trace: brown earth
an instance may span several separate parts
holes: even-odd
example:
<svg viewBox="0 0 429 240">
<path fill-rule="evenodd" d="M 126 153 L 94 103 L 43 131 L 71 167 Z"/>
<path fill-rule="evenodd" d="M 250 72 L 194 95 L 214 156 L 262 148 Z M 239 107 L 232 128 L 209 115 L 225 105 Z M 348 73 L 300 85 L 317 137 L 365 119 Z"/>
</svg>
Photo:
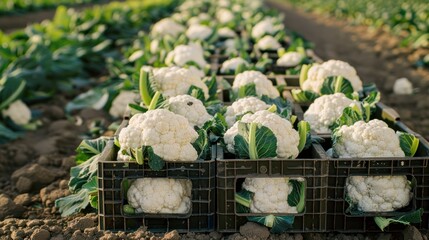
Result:
<svg viewBox="0 0 429 240">
<path fill-rule="evenodd" d="M 370 27 L 351 25 L 345 21 L 318 14 L 305 12 L 289 5 L 283 0 L 269 0 L 268 5 L 279 10 L 285 14 L 285 27 L 297 32 L 307 39 L 315 44 L 315 53 L 324 60 L 336 59 L 348 62 L 355 67 L 361 79 L 367 83 L 376 83 L 382 94 L 381 101 L 397 110 L 403 122 L 429 140 L 429 70 L 415 69 L 413 63 L 420 57 L 428 54 L 429 50 L 405 48 L 399 48 L 399 39 L 388 33 Z M 395 79 L 407 77 L 413 84 L 415 90 L 413 95 L 395 95 L 392 90 Z"/>
</svg>

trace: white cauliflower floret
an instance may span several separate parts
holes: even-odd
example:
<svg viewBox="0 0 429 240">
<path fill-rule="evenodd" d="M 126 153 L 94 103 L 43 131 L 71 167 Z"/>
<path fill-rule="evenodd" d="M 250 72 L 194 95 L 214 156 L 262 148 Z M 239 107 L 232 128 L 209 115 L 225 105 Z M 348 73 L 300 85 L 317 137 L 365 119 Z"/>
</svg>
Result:
<svg viewBox="0 0 429 240">
<path fill-rule="evenodd" d="M 270 36 L 266 35 L 268 36 L 265 36 L 256 43 L 256 47 L 261 50 L 276 50 L 281 47 L 281 45 L 274 37 Z"/>
<path fill-rule="evenodd" d="M 224 50 L 225 54 L 228 55 L 233 53 L 237 53 L 238 52 L 236 44 L 236 41 L 233 39 L 226 39 L 228 40 L 224 41 L 223 45 L 225 49 Z"/>
<path fill-rule="evenodd" d="M 213 30 L 209 27 L 208 26 L 193 24 L 195 25 L 191 25 L 186 32 L 186 36 L 190 39 L 193 40 L 204 40 L 206 39 L 212 34 Z"/>
<path fill-rule="evenodd" d="M 17 101 L 12 102 L 7 108 L 2 110 L 2 115 L 5 117 L 9 117 L 15 124 L 20 125 L 24 125 L 28 124 L 31 120 L 32 116 L 31 111 L 25 103 L 20 100 L 15 100 Z"/>
<path fill-rule="evenodd" d="M 336 93 L 331 95 L 324 95 L 318 98 L 310 105 L 308 109 L 304 114 L 304 120 L 308 122 L 313 130 L 319 133 L 330 133 L 331 131 L 329 128 L 341 115 L 344 109 L 354 103 L 357 104 L 358 102 L 354 100 L 349 99 L 342 93 Z"/>
<path fill-rule="evenodd" d="M 216 17 L 220 24 L 221 22 L 222 24 L 230 22 L 234 20 L 234 15 L 230 10 L 223 8 L 221 9 L 219 9 L 216 13 Z"/>
<path fill-rule="evenodd" d="M 252 71 L 246 71 L 239 74 L 235 77 L 232 88 L 235 92 L 237 92 L 241 86 L 245 86 L 245 85 L 254 83 L 256 87 L 256 94 L 259 96 L 266 95 L 271 98 L 275 98 L 280 96 L 280 94 L 278 90 L 274 87 L 272 82 L 263 74 L 261 72 L 250 70 Z"/>
<path fill-rule="evenodd" d="M 231 29 L 227 27 L 219 28 L 217 32 L 220 37 L 228 38 L 232 38 L 237 37 L 237 36 L 236 32 L 235 32 Z"/>
<path fill-rule="evenodd" d="M 351 202 L 357 204 L 358 210 L 365 212 L 388 212 L 397 210 L 408 205 L 412 197 L 411 188 L 406 176 L 352 176 L 347 178 L 346 187 L 347 193 L 350 198 Z"/>
<path fill-rule="evenodd" d="M 204 54 L 201 45 L 195 43 L 191 43 L 187 45 L 182 45 L 176 46 L 174 50 L 168 53 L 166 60 L 167 65 L 174 65 L 183 66 L 190 62 L 195 62 L 200 68 L 204 68 L 207 64 L 206 60 L 204 58 Z"/>
<path fill-rule="evenodd" d="M 282 24 L 279 24 L 275 25 L 274 20 L 275 19 L 269 18 L 265 18 L 265 19 L 256 24 L 252 29 L 252 30 L 251 34 L 253 38 L 257 39 L 262 37 L 267 34 L 270 35 L 274 34 L 280 30 L 281 30 L 284 28 Z"/>
<path fill-rule="evenodd" d="M 244 115 L 242 119 L 234 124 L 230 129 L 228 129 L 224 135 L 224 139 L 225 143 L 229 152 L 234 153 L 234 138 L 238 133 L 238 125 L 240 122 L 247 123 L 258 123 L 270 129 L 277 138 L 277 148 L 276 152 L 278 158 L 291 158 L 293 159 L 297 157 L 299 153 L 298 147 L 299 143 L 299 135 L 290 122 L 276 114 L 266 110 L 262 110 L 252 114 Z"/>
<path fill-rule="evenodd" d="M 225 73 L 231 71 L 235 71 L 238 67 L 238 66 L 242 64 L 246 66 L 249 66 L 249 64 L 247 61 L 240 57 L 236 57 L 225 61 L 222 65 L 221 69 L 220 70 L 221 73 Z"/>
<path fill-rule="evenodd" d="M 394 93 L 400 95 L 408 95 L 413 93 L 413 86 L 411 82 L 406 78 L 400 78 L 395 81 L 393 88 Z"/>
<path fill-rule="evenodd" d="M 193 126 L 197 126 L 201 128 L 204 124 L 212 118 L 212 116 L 208 114 L 206 108 L 200 100 L 193 97 L 189 95 L 178 95 L 180 96 L 173 97 L 168 99 L 169 110 L 175 113 L 183 116 L 188 119 L 189 123 Z"/>
<path fill-rule="evenodd" d="M 171 37 L 176 37 L 180 34 L 184 32 L 185 30 L 184 26 L 181 25 L 175 22 L 173 19 L 169 18 L 164 18 L 153 25 L 153 27 L 151 33 L 152 34 L 156 36 L 160 36 L 162 37 L 168 35 L 173 36 Z"/>
<path fill-rule="evenodd" d="M 236 121 L 237 116 L 244 114 L 249 112 L 254 113 L 261 110 L 265 110 L 269 108 L 270 106 L 263 101 L 258 98 L 254 97 L 245 97 L 233 102 L 232 105 L 228 106 L 226 110 L 225 117 L 226 122 L 228 126 L 228 128 L 232 127 Z"/>
<path fill-rule="evenodd" d="M 304 57 L 304 55 L 298 52 L 287 52 L 277 60 L 276 64 L 279 66 L 288 67 L 292 67 L 296 66 L 301 62 Z"/>
<path fill-rule="evenodd" d="M 349 80 L 354 90 L 354 91 L 358 91 L 362 90 L 362 82 L 357 74 L 356 70 L 352 66 L 345 62 L 338 60 L 330 60 L 321 64 L 315 64 L 309 69 L 307 78 L 304 82 L 302 88 L 303 90 L 307 90 L 319 93 L 323 84 L 324 80 L 328 77 L 333 76 L 341 76 L 346 79 Z"/>
<path fill-rule="evenodd" d="M 116 118 L 121 117 L 123 116 L 127 108 L 129 103 L 134 103 L 136 98 L 138 97 L 138 94 L 131 91 L 121 91 L 117 97 L 113 100 L 111 107 L 109 110 L 109 114 L 114 117 Z"/>
<path fill-rule="evenodd" d="M 339 139 L 333 147 L 335 153 L 341 158 L 354 158 L 377 157 L 404 157 L 405 155 L 400 146 L 399 140 L 393 129 L 389 128 L 386 123 L 375 118 L 367 123 L 363 121 L 359 121 L 350 126 L 343 125 L 338 130 L 337 135 Z"/>
<path fill-rule="evenodd" d="M 197 151 L 192 147 L 192 143 L 198 138 L 198 134 L 190 124 L 186 118 L 182 116 L 165 109 L 158 109 L 154 110 L 151 110 L 145 113 L 140 113 L 133 116 L 130 120 L 128 126 L 121 130 L 118 140 L 121 147 L 121 151 L 130 152 L 130 150 L 144 146 L 151 146 L 156 154 L 166 161 L 195 161 L 198 157 Z"/>
<path fill-rule="evenodd" d="M 128 202 L 132 207 L 136 209 L 136 213 L 149 213 L 153 214 L 164 213 L 170 213 L 181 214 L 190 212 L 191 202 L 192 181 L 185 179 L 157 178 L 141 178 L 135 180 L 131 185 L 127 193 Z"/>
<path fill-rule="evenodd" d="M 208 88 L 201 79 L 199 75 L 194 70 L 178 67 L 162 67 L 164 68 L 155 69 L 153 70 L 154 74 L 154 79 L 153 83 L 156 90 L 161 92 L 163 96 L 167 97 L 167 98 L 179 95 L 187 94 L 192 85 L 199 88 L 204 92 L 205 99 L 209 98 L 209 93 Z"/>
<path fill-rule="evenodd" d="M 243 188 L 249 191 L 254 193 L 250 206 L 250 212 L 255 213 L 297 213 L 296 207 L 289 206 L 288 201 L 288 195 L 293 191 L 293 187 L 288 178 L 246 178 L 243 184 Z"/>
</svg>

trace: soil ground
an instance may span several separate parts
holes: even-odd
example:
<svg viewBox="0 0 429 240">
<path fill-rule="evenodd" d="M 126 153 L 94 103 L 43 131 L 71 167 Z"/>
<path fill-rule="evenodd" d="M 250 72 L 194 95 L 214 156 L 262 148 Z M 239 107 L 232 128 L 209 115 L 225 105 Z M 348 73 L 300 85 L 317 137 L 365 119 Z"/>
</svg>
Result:
<svg viewBox="0 0 429 240">
<path fill-rule="evenodd" d="M 191 233 L 179 236 L 175 231 L 166 234 L 155 235 L 143 229 L 127 234 L 122 232 L 116 233 L 97 231 L 98 220 L 95 213 L 80 214 L 62 219 L 54 206 L 55 199 L 69 194 L 67 187 L 70 167 L 74 165 L 74 150 L 81 140 L 80 136 L 86 133 L 91 122 L 102 119 L 109 125 L 108 116 L 101 111 L 85 110 L 75 113 L 82 118 L 71 121 L 65 115 L 63 109 L 69 99 L 60 96 L 50 102 L 33 107 L 41 111 L 43 127 L 36 131 L 27 133 L 25 138 L 1 146 L 0 151 L 0 239 L 33 239 L 37 240 L 52 239 L 163 239 L 233 239 L 237 240 L 256 239 L 280 239 L 287 240 L 310 239 L 427 239 L 426 235 L 411 226 L 402 233 L 392 234 L 350 234 L 346 235 L 334 233 L 328 234 L 294 234 L 270 235 L 266 228 L 250 223 L 240 229 L 240 233 L 223 236 L 216 232 L 203 235 Z M 358 26 L 349 26 L 343 22 L 324 17 L 302 12 L 291 7 L 270 2 L 269 4 L 285 13 L 287 17 L 286 27 L 298 32 L 316 45 L 315 52 L 324 59 L 340 59 L 351 63 L 366 82 L 376 82 L 383 94 L 382 101 L 396 108 L 405 122 L 426 137 L 429 137 L 429 120 L 425 120 L 429 114 L 427 110 L 429 105 L 428 96 L 429 76 L 427 71 L 413 69 L 407 58 L 410 53 L 415 54 L 413 50 L 396 48 L 398 41 L 382 32 L 375 32 L 366 27 Z M 416 94 L 411 96 L 398 96 L 392 94 L 393 81 L 400 77 L 408 77 L 416 88 Z M 50 18 L 49 11 L 43 11 L 34 15 Z M 14 22 L 9 29 L 25 26 Z M 0 17 L 0 26 L 6 20 Z"/>
</svg>

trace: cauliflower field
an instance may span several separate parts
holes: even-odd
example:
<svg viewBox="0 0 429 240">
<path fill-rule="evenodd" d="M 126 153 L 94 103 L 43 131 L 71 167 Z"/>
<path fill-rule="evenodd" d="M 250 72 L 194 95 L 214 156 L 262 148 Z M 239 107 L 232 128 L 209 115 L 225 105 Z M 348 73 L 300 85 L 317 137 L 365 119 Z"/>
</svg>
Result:
<svg viewBox="0 0 429 240">
<path fill-rule="evenodd" d="M 316 54 L 318 46 L 285 26 L 289 19 L 262 1 L 229 0 L 135 1 L 128 0 L 91 7 L 81 11 L 58 7 L 54 18 L 10 33 L 0 33 L 0 239 L 276 239 L 363 238 L 424 236 L 429 228 L 429 144 L 425 138 L 407 126 L 393 108 L 384 104 L 383 89 L 362 76 L 355 61 L 321 58 Z M 414 91 L 406 79 L 400 79 L 393 89 L 399 94 L 408 94 Z"/>
</svg>

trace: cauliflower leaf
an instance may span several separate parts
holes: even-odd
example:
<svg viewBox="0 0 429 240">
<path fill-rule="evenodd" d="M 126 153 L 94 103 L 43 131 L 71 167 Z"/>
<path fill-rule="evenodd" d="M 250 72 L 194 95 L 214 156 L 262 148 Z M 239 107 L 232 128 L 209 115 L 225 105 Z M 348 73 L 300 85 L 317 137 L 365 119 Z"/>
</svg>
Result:
<svg viewBox="0 0 429 240">
<path fill-rule="evenodd" d="M 254 123 L 246 123 L 240 122 L 238 126 L 238 134 L 234 138 L 235 143 L 234 145 L 235 151 L 239 158 L 248 159 L 272 158 L 277 156 L 276 149 L 277 151 L 277 139 L 273 132 L 268 128 L 260 124 Z"/>
</svg>

